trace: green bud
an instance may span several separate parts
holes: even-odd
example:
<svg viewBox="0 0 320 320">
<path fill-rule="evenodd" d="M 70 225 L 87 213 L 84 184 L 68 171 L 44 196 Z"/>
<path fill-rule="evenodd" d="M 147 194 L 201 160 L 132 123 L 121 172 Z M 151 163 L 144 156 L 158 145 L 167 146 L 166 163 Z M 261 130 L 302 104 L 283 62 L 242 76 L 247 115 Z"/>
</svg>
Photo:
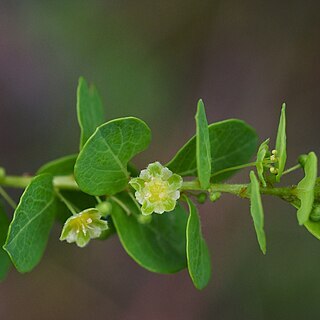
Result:
<svg viewBox="0 0 320 320">
<path fill-rule="evenodd" d="M 302 155 L 300 155 L 298 159 L 298 161 L 302 167 L 304 167 L 307 159 L 308 155 L 304 154 Z"/>
<path fill-rule="evenodd" d="M 205 193 L 201 193 L 197 195 L 197 201 L 201 204 L 205 203 L 205 202 L 207 198 L 207 194 Z"/>
<path fill-rule="evenodd" d="M 209 196 L 210 200 L 210 201 L 215 202 L 220 199 L 221 195 L 221 193 L 219 192 L 211 192 Z"/>
<path fill-rule="evenodd" d="M 310 215 L 310 219 L 315 222 L 320 221 L 320 205 L 318 204 L 319 205 L 315 205 L 312 210 Z"/>
<path fill-rule="evenodd" d="M 101 213 L 102 217 L 106 217 L 111 214 L 112 208 L 112 204 L 110 202 L 106 201 L 102 202 L 101 202 L 96 205 L 96 209 Z"/>
<path fill-rule="evenodd" d="M 137 217 L 138 222 L 141 224 L 147 224 L 151 222 L 152 220 L 152 215 L 145 215 L 139 214 Z"/>
</svg>

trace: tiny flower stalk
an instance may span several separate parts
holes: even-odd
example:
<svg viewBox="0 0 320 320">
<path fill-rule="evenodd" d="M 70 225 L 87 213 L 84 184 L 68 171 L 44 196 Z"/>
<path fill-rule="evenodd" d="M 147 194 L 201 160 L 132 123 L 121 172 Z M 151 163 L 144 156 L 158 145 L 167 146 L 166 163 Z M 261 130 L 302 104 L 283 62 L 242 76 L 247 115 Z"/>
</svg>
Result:
<svg viewBox="0 0 320 320">
<path fill-rule="evenodd" d="M 88 244 L 91 239 L 99 238 L 101 236 L 102 232 L 108 229 L 108 225 L 107 221 L 101 220 L 102 214 L 98 210 L 94 208 L 90 208 L 72 216 L 65 222 L 60 238 L 61 241 L 65 240 L 69 243 L 75 242 L 78 247 L 84 247 Z"/>
<path fill-rule="evenodd" d="M 183 181 L 180 175 L 174 174 L 167 168 L 163 166 L 158 162 L 156 162 L 148 165 L 147 169 L 141 171 L 140 176 L 136 178 L 132 178 L 129 183 L 136 190 L 135 195 L 138 202 L 142 205 L 141 209 L 142 215 L 149 215 L 154 212 L 160 214 L 174 210 L 177 201 L 180 197 L 180 190 Z"/>
</svg>

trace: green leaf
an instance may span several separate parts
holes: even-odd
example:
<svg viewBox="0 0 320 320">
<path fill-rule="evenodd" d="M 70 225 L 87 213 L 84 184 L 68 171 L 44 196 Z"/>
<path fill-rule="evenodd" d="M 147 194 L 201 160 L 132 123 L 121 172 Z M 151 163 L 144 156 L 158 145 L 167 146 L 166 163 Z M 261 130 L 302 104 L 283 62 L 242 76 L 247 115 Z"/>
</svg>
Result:
<svg viewBox="0 0 320 320">
<path fill-rule="evenodd" d="M 197 109 L 197 113 L 195 118 L 196 120 L 196 147 L 197 169 L 200 186 L 204 189 L 208 189 L 210 185 L 211 169 L 211 155 L 209 135 L 208 124 L 205 111 L 204 105 L 202 100 L 200 99 L 198 103 Z"/>
<path fill-rule="evenodd" d="M 211 174 L 214 174 L 219 171 L 228 168 L 247 163 L 256 151 L 257 145 L 257 136 L 253 128 L 244 123 L 243 121 L 231 119 L 209 125 L 209 132 L 211 155 Z M 166 166 L 175 173 L 184 176 L 197 176 L 196 143 L 196 137 L 194 136 L 181 148 L 175 156 Z M 233 171 L 214 176 L 213 180 L 216 182 L 224 180 L 233 175 L 237 171 Z"/>
<path fill-rule="evenodd" d="M 311 212 L 313 207 L 314 197 L 314 188 L 316 183 L 317 175 L 317 157 L 314 152 L 310 152 L 307 157 L 304 167 L 305 177 L 297 184 L 296 192 L 297 196 L 301 203 L 299 208 L 297 212 L 297 216 L 299 224 L 302 225 L 308 221 Z"/>
<path fill-rule="evenodd" d="M 186 259 L 185 248 L 186 244 L 185 231 L 187 219 L 187 215 L 182 207 L 178 205 L 173 212 L 166 212 L 161 215 L 153 214 L 151 222 L 143 224 L 138 222 L 139 217 L 142 217 L 140 211 L 127 194 L 120 194 L 116 196 L 127 206 L 131 213 L 129 216 L 117 202 L 112 202 L 113 207 L 112 214 L 113 221 L 123 247 L 131 258 L 135 260 L 139 265 L 153 272 L 168 274 L 177 272 L 186 267 Z"/>
<path fill-rule="evenodd" d="M 69 175 L 73 174 L 74 168 L 75 163 L 78 155 L 74 154 L 75 155 L 71 155 L 65 156 L 49 162 L 42 166 L 37 172 L 37 174 L 41 174 L 46 173 L 52 174 L 54 176 L 58 176 Z"/>
<path fill-rule="evenodd" d="M 251 215 L 253 220 L 256 233 L 258 242 L 261 250 L 265 255 L 266 253 L 266 238 L 264 230 L 264 214 L 261 199 L 259 184 L 258 180 L 255 175 L 255 174 L 252 170 L 250 173 L 250 182 L 251 180 L 250 189 L 250 200 L 251 204 L 250 209 Z"/>
<path fill-rule="evenodd" d="M 196 288 L 201 290 L 207 285 L 211 277 L 211 262 L 209 253 L 207 245 L 204 239 L 201 231 L 201 227 L 199 215 L 196 207 L 190 199 L 186 197 L 189 208 L 189 212 L 190 212 L 187 224 L 186 233 L 186 237 L 187 241 L 186 246 L 187 258 L 188 270 L 191 278 Z"/>
<path fill-rule="evenodd" d="M 278 170 L 276 178 L 276 181 L 279 182 L 283 173 L 285 166 L 287 157 L 286 150 L 286 116 L 285 111 L 286 105 L 284 104 L 283 103 L 281 113 L 278 130 L 276 141 L 276 146 L 278 162 L 276 166 Z"/>
<path fill-rule="evenodd" d="M 264 167 L 263 162 L 269 149 L 268 145 L 270 140 L 271 139 L 268 139 L 264 141 L 260 146 L 257 153 L 256 165 L 258 176 L 263 186 L 266 187 L 266 182 L 264 176 Z"/>
<path fill-rule="evenodd" d="M 309 220 L 304 223 L 304 225 L 309 232 L 315 237 L 319 240 L 320 240 L 320 221 L 313 221 L 309 219 Z M 300 207 L 295 207 L 298 208 Z"/>
<path fill-rule="evenodd" d="M 0 207 L 0 281 L 4 280 L 8 272 L 11 265 L 11 262 L 9 257 L 7 253 L 2 247 L 4 245 L 7 235 L 9 224 L 9 220 L 1 204 Z"/>
<path fill-rule="evenodd" d="M 58 176 L 73 175 L 75 163 L 78 156 L 78 154 L 73 154 L 75 155 L 71 155 L 65 156 L 49 162 L 45 164 L 37 170 L 37 175 L 44 173 L 49 173 L 53 175 L 54 176 Z M 127 169 L 131 176 L 135 176 L 139 175 L 139 171 L 136 168 L 132 163 L 128 163 L 128 167 Z"/>
<path fill-rule="evenodd" d="M 319 240 L 320 240 L 320 221 L 313 221 L 310 219 L 304 223 L 304 225 L 309 232 L 316 238 Z M 300 206 L 299 200 L 294 200 L 296 201 L 291 201 L 290 204 L 294 207 L 299 210 Z"/>
<path fill-rule="evenodd" d="M 55 202 L 54 192 L 52 182 L 52 176 L 48 174 L 42 174 L 34 178 L 24 192 L 15 211 L 13 219 L 9 227 L 8 236 L 4 248 L 10 256 L 12 261 L 19 272 L 27 272 L 32 270 L 39 262 L 44 252 L 51 228 L 54 222 Z"/>
<path fill-rule="evenodd" d="M 80 151 L 84 145 L 89 138 L 94 132 L 98 126 L 102 124 L 105 120 L 103 106 L 99 95 L 96 89 L 93 85 L 89 87 L 85 79 L 81 77 L 79 80 L 77 92 L 77 110 L 78 120 L 81 130 Z"/>
<path fill-rule="evenodd" d="M 129 174 L 127 170 L 127 163 L 137 154 L 146 149 L 150 142 L 151 138 L 151 132 L 147 125 L 142 121 L 136 118 L 129 117 L 113 120 L 108 122 L 99 127 L 87 142 L 80 153 L 75 165 L 75 178 L 80 188 L 85 192 L 92 195 L 111 195 L 121 191 L 127 186 L 129 178 Z"/>
</svg>

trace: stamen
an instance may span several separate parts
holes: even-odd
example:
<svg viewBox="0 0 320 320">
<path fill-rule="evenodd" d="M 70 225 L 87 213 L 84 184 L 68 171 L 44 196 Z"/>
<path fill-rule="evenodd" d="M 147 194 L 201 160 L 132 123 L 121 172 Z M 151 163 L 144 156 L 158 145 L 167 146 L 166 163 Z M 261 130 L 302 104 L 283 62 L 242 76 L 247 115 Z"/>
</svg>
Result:
<svg viewBox="0 0 320 320">
<path fill-rule="evenodd" d="M 271 167 L 270 170 L 270 171 L 272 174 L 276 174 L 278 171 L 275 167 Z"/>
<path fill-rule="evenodd" d="M 273 154 L 270 158 L 271 161 L 276 162 L 277 160 L 276 156 L 274 155 Z"/>
</svg>

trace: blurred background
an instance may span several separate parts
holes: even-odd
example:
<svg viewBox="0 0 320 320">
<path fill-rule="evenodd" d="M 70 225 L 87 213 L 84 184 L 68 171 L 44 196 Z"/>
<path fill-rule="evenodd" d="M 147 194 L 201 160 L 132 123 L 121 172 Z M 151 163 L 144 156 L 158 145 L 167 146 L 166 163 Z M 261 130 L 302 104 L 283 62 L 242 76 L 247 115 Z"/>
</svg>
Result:
<svg viewBox="0 0 320 320">
<path fill-rule="evenodd" d="M 288 166 L 293 165 L 299 154 L 314 150 L 319 154 L 320 76 L 320 1 L 193 1 L 189 0 L 153 1 L 97 1 L 5 1 L 0 2 L 0 163 L 12 174 L 34 173 L 44 162 L 78 151 L 79 131 L 75 113 L 77 80 L 80 75 L 95 83 L 104 101 L 107 119 L 131 115 L 143 118 L 153 130 L 153 145 L 136 161 L 140 169 L 156 160 L 166 163 L 195 132 L 194 115 L 198 98 L 204 98 L 209 122 L 230 118 L 241 118 L 256 128 L 261 140 L 270 137 L 274 142 L 282 101 L 287 103 Z M 7 280 L 0 285 L 0 319 L 154 319 L 314 319 L 319 317 L 320 271 L 320 242 L 297 224 L 295 210 L 276 198 L 264 199 L 268 252 L 265 258 L 259 251 L 246 200 L 224 196 L 218 203 L 206 205 L 201 211 L 203 227 L 212 257 L 213 275 L 208 287 L 199 293 L 193 286 L 185 270 L 173 276 L 156 275 L 143 270 L 125 254 L 116 236 L 106 242 L 94 241 L 84 250 L 58 241 L 60 226 L 53 230 L 44 258 L 33 272 L 22 276 L 12 269 Z M 248 180 L 246 171 L 233 178 L 237 183 Z M 294 173 L 287 181 L 294 182 L 301 177 Z M 13 190 L 15 198 L 20 194 Z"/>
</svg>

